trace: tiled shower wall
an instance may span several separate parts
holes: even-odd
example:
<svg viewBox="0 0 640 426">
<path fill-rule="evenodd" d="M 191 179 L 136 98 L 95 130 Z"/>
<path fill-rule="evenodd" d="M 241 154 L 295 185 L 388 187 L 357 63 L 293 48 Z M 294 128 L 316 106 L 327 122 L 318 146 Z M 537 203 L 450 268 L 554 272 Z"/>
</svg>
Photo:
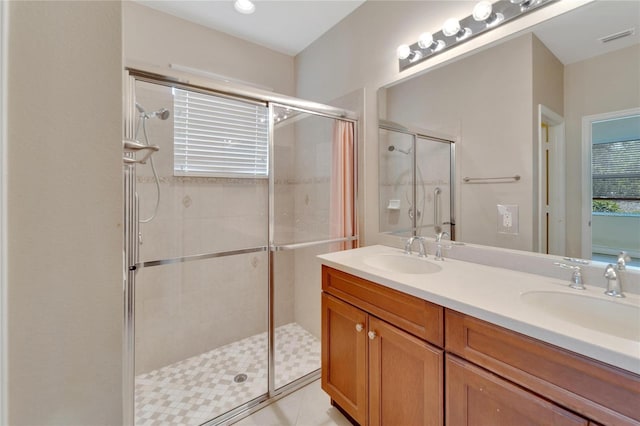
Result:
<svg viewBox="0 0 640 426">
<path fill-rule="evenodd" d="M 136 285 L 136 374 L 143 373 L 267 330 L 268 257 L 265 251 L 242 255 L 144 268 L 138 273 Z M 156 119 L 148 120 L 147 129 L 150 142 L 161 147 L 153 157 L 160 180 L 161 200 L 157 215 L 151 222 L 141 224 L 140 260 L 149 261 L 205 253 L 267 246 L 268 179 L 240 179 L 185 177 L 173 176 L 173 128 L 171 119 L 164 121 Z M 277 257 L 276 304 L 277 326 L 293 322 L 293 253 L 287 252 Z M 138 83 L 136 94 L 138 102 L 148 111 L 166 108 L 173 112 L 171 88 L 145 83 Z M 138 188 L 141 218 L 149 218 L 155 205 L 156 189 L 150 165 L 138 166 Z M 281 200 L 276 216 L 282 226 L 293 218 L 291 201 Z M 142 140 L 142 130 L 137 139 Z"/>
<path fill-rule="evenodd" d="M 268 260 L 266 251 L 235 256 L 144 268 L 138 274 L 136 285 L 136 374 L 140 374 L 267 330 Z M 153 119 L 146 122 L 150 143 L 159 145 L 161 150 L 153 156 L 160 180 L 161 198 L 158 214 L 151 222 L 141 224 L 142 240 L 140 260 L 149 261 L 212 252 L 266 246 L 268 229 L 268 179 L 242 179 L 183 177 L 173 176 L 173 128 L 171 119 L 164 121 Z M 332 119 L 312 117 L 290 122 L 277 127 L 275 135 L 275 233 L 276 245 L 329 239 L 329 225 Z M 320 334 L 320 267 L 315 255 L 337 249 L 336 245 L 275 252 L 275 326 L 296 322 L 319 338 Z M 138 102 L 148 111 L 166 108 L 173 112 L 171 89 L 148 83 L 138 83 L 136 94 Z M 150 165 L 138 166 L 138 188 L 141 218 L 148 218 L 153 211 L 156 189 Z"/>
</svg>

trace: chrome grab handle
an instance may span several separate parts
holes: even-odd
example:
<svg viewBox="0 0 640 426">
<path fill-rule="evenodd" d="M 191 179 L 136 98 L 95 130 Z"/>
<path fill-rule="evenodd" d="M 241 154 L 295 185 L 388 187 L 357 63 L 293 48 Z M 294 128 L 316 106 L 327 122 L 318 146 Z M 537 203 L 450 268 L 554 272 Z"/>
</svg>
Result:
<svg viewBox="0 0 640 426">
<path fill-rule="evenodd" d="M 359 323 L 357 323 L 355 327 L 356 331 L 359 332 L 363 331 L 364 327 L 363 324 Z"/>
<path fill-rule="evenodd" d="M 377 335 L 375 331 L 369 331 L 368 334 L 368 336 L 370 340 L 374 340 L 375 339 Z"/>
<path fill-rule="evenodd" d="M 123 139 L 123 148 L 125 152 L 129 152 L 146 151 L 145 155 L 140 159 L 136 159 L 128 157 L 123 157 L 124 164 L 133 164 L 137 163 L 141 164 L 145 164 L 148 158 L 155 152 L 159 151 L 160 147 L 157 145 L 146 145 L 137 141 L 129 139 Z"/>
<path fill-rule="evenodd" d="M 434 190 L 434 229 L 437 234 L 442 231 L 441 215 L 440 206 L 440 198 L 441 190 L 438 186 Z"/>
</svg>

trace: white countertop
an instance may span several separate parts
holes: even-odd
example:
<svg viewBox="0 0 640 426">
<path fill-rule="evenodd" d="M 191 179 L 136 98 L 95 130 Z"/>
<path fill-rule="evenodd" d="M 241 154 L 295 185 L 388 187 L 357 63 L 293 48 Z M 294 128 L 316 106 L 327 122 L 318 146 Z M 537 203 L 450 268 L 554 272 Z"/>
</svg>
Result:
<svg viewBox="0 0 640 426">
<path fill-rule="evenodd" d="M 617 303 L 640 306 L 640 296 L 628 293 L 625 299 L 614 299 L 603 294 L 602 288 L 589 286 L 583 291 L 568 288 L 568 281 L 447 258 L 444 262 L 435 262 L 432 255 L 425 259 L 443 268 L 439 272 L 427 274 L 411 274 L 387 271 L 365 264 L 365 258 L 381 254 L 403 254 L 402 250 L 385 246 L 377 245 L 318 256 L 323 264 L 463 313 L 626 370 L 640 375 L 640 342 L 593 330 L 543 313 L 539 309 L 524 302 L 519 295 L 529 291 L 546 291 L 576 293 Z"/>
</svg>

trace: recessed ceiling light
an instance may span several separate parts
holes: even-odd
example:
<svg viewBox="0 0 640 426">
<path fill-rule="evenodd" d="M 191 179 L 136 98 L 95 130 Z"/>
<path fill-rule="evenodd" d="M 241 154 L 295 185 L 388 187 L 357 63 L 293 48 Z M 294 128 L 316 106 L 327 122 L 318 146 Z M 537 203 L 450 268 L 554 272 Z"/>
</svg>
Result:
<svg viewBox="0 0 640 426">
<path fill-rule="evenodd" d="M 249 0 L 237 0 L 234 2 L 234 6 L 236 10 L 237 11 L 244 14 L 251 14 L 255 12 L 255 5 Z"/>
</svg>

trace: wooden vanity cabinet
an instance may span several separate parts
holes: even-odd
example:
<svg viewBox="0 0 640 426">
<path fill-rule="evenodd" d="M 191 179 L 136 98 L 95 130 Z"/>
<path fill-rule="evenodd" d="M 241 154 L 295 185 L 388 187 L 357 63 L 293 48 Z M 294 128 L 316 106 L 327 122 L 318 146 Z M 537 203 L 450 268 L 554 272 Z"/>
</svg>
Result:
<svg viewBox="0 0 640 426">
<path fill-rule="evenodd" d="M 588 426 L 588 420 L 574 414 L 503 379 L 498 376 L 476 366 L 453 355 L 446 354 L 446 361 L 446 416 L 448 425 L 484 425 L 488 426 L 509 425 L 567 426 L 576 425 Z"/>
<path fill-rule="evenodd" d="M 423 336 L 428 335 L 441 342 L 443 338 L 443 309 L 428 302 L 327 267 L 323 267 L 322 323 L 322 387 L 339 407 L 361 425 L 422 425 L 439 426 L 443 424 L 443 350 L 424 340 Z"/>
<path fill-rule="evenodd" d="M 640 376 L 507 329 L 328 267 L 323 265 L 322 325 L 322 387 L 337 405 L 362 426 L 439 425 L 464 426 L 470 425 L 489 426 L 536 425 L 640 426 Z"/>
<path fill-rule="evenodd" d="M 527 391 L 534 398 L 543 398 L 591 420 L 591 425 L 640 425 L 640 376 L 614 367 L 464 314 L 447 309 L 445 319 L 446 329 L 447 375 L 447 393 L 453 377 L 449 367 L 458 372 L 460 364 L 452 354 L 483 368 Z M 457 405 L 453 390 L 451 396 L 447 395 L 447 404 Z M 544 422 L 540 424 L 565 424 Z"/>
<path fill-rule="evenodd" d="M 368 317 L 366 313 L 355 307 L 323 293 L 322 298 L 322 374 L 321 383 L 322 387 L 331 397 L 333 402 L 345 411 L 357 422 L 362 425 L 366 424 L 368 403 L 367 398 L 368 378 L 367 337 Z"/>
</svg>

